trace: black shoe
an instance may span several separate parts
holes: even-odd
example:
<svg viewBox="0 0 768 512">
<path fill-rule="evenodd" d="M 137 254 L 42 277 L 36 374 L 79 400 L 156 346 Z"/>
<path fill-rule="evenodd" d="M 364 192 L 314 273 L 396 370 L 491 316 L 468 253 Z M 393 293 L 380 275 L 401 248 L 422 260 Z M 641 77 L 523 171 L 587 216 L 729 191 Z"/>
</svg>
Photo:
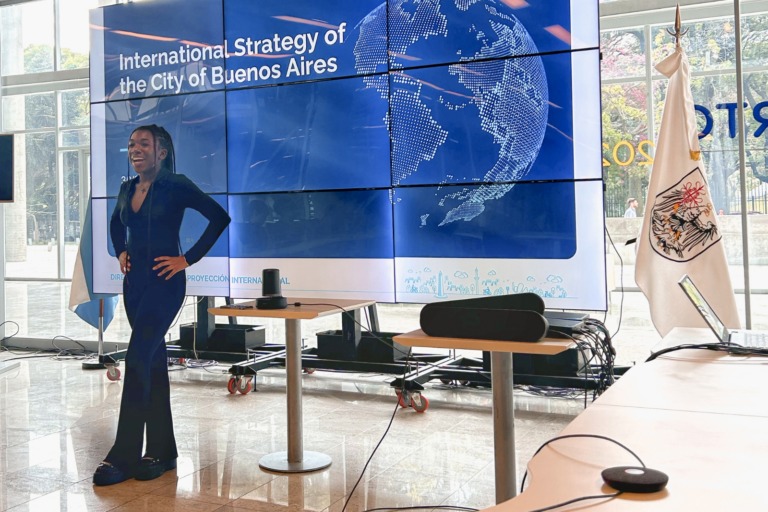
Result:
<svg viewBox="0 0 768 512">
<path fill-rule="evenodd" d="M 93 484 L 97 486 L 105 486 L 120 483 L 134 477 L 130 472 L 121 469 L 105 461 L 105 462 L 100 463 L 93 475 Z"/>
<path fill-rule="evenodd" d="M 143 457 L 139 464 L 135 476 L 136 480 L 150 480 L 158 478 L 167 471 L 177 468 L 177 459 L 175 458 L 167 460 L 163 460 L 151 457 Z"/>
</svg>

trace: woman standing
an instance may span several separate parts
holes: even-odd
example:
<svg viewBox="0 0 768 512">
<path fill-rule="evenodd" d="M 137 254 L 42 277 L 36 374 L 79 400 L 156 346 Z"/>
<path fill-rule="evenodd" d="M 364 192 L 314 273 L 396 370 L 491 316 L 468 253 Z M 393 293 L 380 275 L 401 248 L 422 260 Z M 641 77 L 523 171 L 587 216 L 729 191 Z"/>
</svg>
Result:
<svg viewBox="0 0 768 512">
<path fill-rule="evenodd" d="M 231 220 L 225 210 L 186 177 L 175 173 L 175 158 L 172 139 L 166 130 L 156 125 L 136 127 L 128 142 L 128 158 L 138 176 L 122 184 L 110 224 L 110 235 L 124 276 L 123 289 L 125 310 L 132 330 L 125 360 L 124 383 L 116 439 L 113 447 L 94 473 L 93 482 L 96 486 L 115 484 L 133 477 L 142 480 L 153 479 L 176 467 L 177 449 L 172 424 L 167 356 L 164 337 L 181 307 L 186 293 L 186 277 L 184 269 L 200 260 L 211 248 Z M 200 239 L 183 255 L 179 242 L 180 226 L 187 207 L 200 212 L 209 222 Z M 146 452 L 142 456 L 146 427 Z"/>
</svg>

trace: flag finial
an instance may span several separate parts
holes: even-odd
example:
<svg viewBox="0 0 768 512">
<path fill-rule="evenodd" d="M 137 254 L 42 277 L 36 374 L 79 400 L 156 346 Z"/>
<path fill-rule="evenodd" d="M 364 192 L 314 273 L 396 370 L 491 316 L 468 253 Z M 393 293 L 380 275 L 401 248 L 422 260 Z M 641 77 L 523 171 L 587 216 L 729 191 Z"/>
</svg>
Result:
<svg viewBox="0 0 768 512">
<path fill-rule="evenodd" d="M 676 8 L 676 12 L 674 30 L 666 29 L 669 34 L 675 37 L 676 47 L 680 48 L 680 38 L 688 33 L 689 29 L 682 30 L 679 2 Z"/>
</svg>

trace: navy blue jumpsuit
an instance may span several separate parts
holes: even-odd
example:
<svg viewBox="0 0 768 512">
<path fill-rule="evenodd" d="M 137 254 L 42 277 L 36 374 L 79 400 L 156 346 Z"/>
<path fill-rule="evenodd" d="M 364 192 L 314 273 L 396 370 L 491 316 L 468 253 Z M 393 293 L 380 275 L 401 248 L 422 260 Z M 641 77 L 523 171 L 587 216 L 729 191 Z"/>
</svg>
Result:
<svg viewBox="0 0 768 512">
<path fill-rule="evenodd" d="M 184 255 L 189 266 L 196 263 L 209 251 L 231 220 L 222 207 L 187 178 L 163 168 L 156 178 L 138 212 L 132 211 L 131 202 L 139 178 L 129 180 L 122 184 L 110 224 L 110 232 L 116 256 L 127 250 L 132 268 L 126 273 L 123 284 L 124 306 L 132 331 L 126 355 L 123 389 L 116 440 L 105 460 L 125 470 L 134 470 L 141 458 L 146 425 L 146 455 L 165 460 L 177 458 L 177 452 L 172 422 L 167 357 L 164 337 L 182 306 L 186 288 L 186 275 L 183 270 L 168 280 L 152 269 L 158 256 L 175 256 L 180 254 L 179 236 L 184 210 L 190 208 L 200 212 L 208 221 L 208 225 L 200 238 Z"/>
</svg>

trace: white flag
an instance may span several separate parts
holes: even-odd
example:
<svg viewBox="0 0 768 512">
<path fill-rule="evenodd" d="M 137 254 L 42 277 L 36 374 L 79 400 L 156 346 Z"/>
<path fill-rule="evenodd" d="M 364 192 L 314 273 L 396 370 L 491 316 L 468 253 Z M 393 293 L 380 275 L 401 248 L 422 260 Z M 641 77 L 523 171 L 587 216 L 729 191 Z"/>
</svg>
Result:
<svg viewBox="0 0 768 512">
<path fill-rule="evenodd" d="M 649 301 L 652 322 L 662 337 L 675 327 L 707 327 L 703 320 L 676 282 L 685 274 L 689 274 L 723 322 L 730 328 L 740 328 L 740 323 L 720 230 L 708 186 L 701 157 L 691 89 L 688 58 L 680 47 L 655 67 L 669 79 L 668 87 L 646 202 L 642 227 L 638 238 L 635 280 Z"/>
<path fill-rule="evenodd" d="M 108 327 L 113 318 L 118 300 L 117 294 L 97 294 L 93 292 L 92 279 L 93 268 L 91 202 L 89 197 L 82 234 L 75 264 L 70 292 L 69 308 L 82 319 L 95 328 L 99 328 L 99 321 L 101 317 L 104 331 Z"/>
</svg>

